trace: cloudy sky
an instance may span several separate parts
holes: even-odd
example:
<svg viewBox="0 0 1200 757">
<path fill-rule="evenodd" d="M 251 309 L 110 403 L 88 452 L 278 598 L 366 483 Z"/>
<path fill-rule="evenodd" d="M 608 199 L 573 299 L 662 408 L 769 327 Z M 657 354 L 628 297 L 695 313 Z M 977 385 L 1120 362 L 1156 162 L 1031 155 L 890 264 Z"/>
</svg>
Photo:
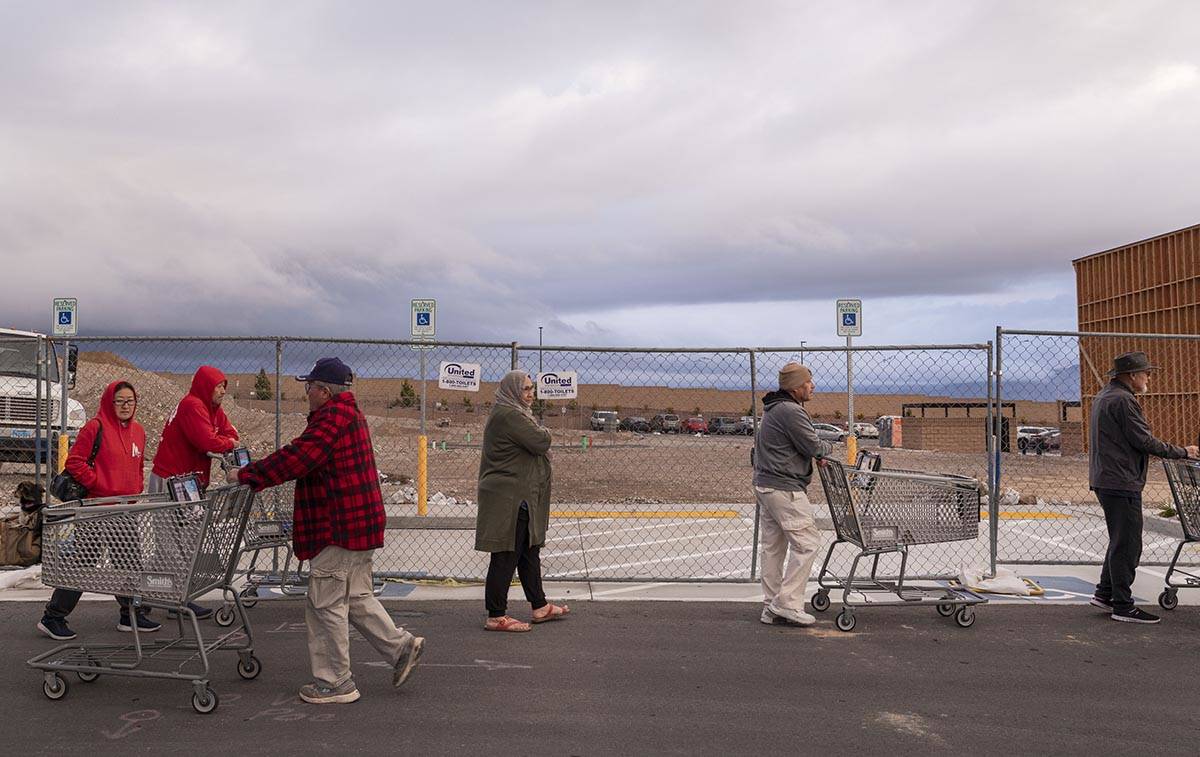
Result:
<svg viewBox="0 0 1200 757">
<path fill-rule="evenodd" d="M 834 299 L 862 297 L 866 343 L 916 343 L 989 340 L 995 327 L 1074 328 L 1072 258 L 1196 223 L 1200 181 L 1200 2 L 697 2 L 415 3 L 385 2 L 89 3 L 0 1 L 0 324 L 47 330 L 52 296 L 77 296 L 84 334 L 269 334 L 407 337 L 409 298 L 434 297 L 439 303 L 439 337 L 533 342 L 542 323 L 547 344 L 674 345 L 834 344 Z"/>
</svg>

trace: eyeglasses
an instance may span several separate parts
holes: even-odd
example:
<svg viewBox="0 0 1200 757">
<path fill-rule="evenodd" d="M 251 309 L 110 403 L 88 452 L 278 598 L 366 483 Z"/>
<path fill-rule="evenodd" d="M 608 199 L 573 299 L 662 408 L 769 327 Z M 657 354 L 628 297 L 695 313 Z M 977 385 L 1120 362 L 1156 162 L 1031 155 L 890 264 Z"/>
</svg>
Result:
<svg viewBox="0 0 1200 757">
<path fill-rule="evenodd" d="M 136 399 L 124 399 L 122 400 L 114 399 L 114 405 L 120 407 L 125 407 L 135 405 L 137 401 Z"/>
</svg>

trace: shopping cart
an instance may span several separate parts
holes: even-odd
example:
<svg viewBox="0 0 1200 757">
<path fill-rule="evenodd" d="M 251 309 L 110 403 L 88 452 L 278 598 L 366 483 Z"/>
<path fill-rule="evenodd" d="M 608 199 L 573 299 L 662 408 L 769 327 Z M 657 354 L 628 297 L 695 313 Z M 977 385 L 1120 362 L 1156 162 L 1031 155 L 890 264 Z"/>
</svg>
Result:
<svg viewBox="0 0 1200 757">
<path fill-rule="evenodd" d="M 51 586 L 131 598 L 131 613 L 140 607 L 160 607 L 177 613 L 178 637 L 143 643 L 136 623 L 132 623 L 132 644 L 65 644 L 32 658 L 27 665 L 44 672 L 43 693 L 52 700 L 63 699 L 68 689 L 65 672 L 75 672 L 82 682 L 95 681 L 101 674 L 191 681 L 193 687 L 192 706 L 198 713 L 211 713 L 218 705 L 218 696 L 209 686 L 209 654 L 221 649 L 238 653 L 237 671 L 244 680 L 258 677 L 262 663 L 254 656 L 251 630 L 238 598 L 240 627 L 206 642 L 188 602 L 216 588 L 229 588 L 253 495 L 247 486 L 227 486 L 210 489 L 200 501 L 173 501 L 165 494 L 85 500 L 80 506 L 47 508 L 43 532 L 43 582 Z"/>
<path fill-rule="evenodd" d="M 817 576 L 819 589 L 810 599 L 813 609 L 821 613 L 830 608 L 830 589 L 842 589 L 843 608 L 834 621 L 838 629 L 849 632 L 856 626 L 855 606 L 908 606 L 932 603 L 943 618 L 953 616 L 959 627 L 970 627 L 976 619 L 971 606 L 988 602 L 986 598 L 970 590 L 938 586 L 918 586 L 905 582 L 908 552 L 910 546 L 976 539 L 979 533 L 980 483 L 968 477 L 883 470 L 879 455 L 860 455 L 857 467 L 850 468 L 835 460 L 827 459 L 818 469 L 836 533 Z M 846 578 L 832 575 L 828 567 L 835 551 L 843 542 L 859 548 Z M 900 568 L 895 580 L 880 579 L 878 572 L 880 555 L 899 553 Z M 868 576 L 859 576 L 859 561 L 870 556 L 873 565 Z"/>
<path fill-rule="evenodd" d="M 1200 588 L 1200 575 L 1178 568 L 1177 564 L 1185 545 L 1200 541 L 1200 461 L 1190 460 L 1162 460 L 1183 532 L 1183 538 L 1178 545 L 1164 579 L 1165 587 L 1158 597 L 1158 603 L 1164 610 L 1174 610 L 1178 604 L 1178 588 Z M 1184 577 L 1182 584 L 1171 580 L 1176 573 Z"/>
</svg>

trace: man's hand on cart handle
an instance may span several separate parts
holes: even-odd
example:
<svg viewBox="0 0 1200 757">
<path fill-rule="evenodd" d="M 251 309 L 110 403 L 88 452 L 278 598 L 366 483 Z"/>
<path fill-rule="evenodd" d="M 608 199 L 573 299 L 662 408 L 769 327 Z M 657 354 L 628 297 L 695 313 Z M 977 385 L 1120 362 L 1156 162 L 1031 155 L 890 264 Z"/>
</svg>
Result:
<svg viewBox="0 0 1200 757">
<path fill-rule="evenodd" d="M 1189 445 L 1185 447 L 1189 458 L 1196 459 L 1200 458 L 1200 446 L 1196 445 Z"/>
<path fill-rule="evenodd" d="M 226 481 L 230 484 L 239 484 L 239 476 L 241 468 L 234 467 L 226 470 Z"/>
</svg>

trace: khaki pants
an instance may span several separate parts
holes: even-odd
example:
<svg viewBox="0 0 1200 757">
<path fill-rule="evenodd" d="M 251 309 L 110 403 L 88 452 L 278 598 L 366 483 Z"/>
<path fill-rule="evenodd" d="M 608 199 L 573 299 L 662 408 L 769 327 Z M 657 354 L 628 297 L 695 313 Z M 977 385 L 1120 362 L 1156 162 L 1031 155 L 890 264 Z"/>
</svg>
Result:
<svg viewBox="0 0 1200 757">
<path fill-rule="evenodd" d="M 396 625 L 373 593 L 372 576 L 373 550 L 353 551 L 330 545 L 309 561 L 310 573 L 306 609 L 307 636 L 313 679 L 335 688 L 351 678 L 350 659 L 350 624 L 362 635 L 388 663 L 394 666 L 412 635 Z"/>
<path fill-rule="evenodd" d="M 804 606 L 806 585 L 820 544 L 820 534 L 815 523 L 815 509 L 804 491 L 793 492 L 755 486 L 755 493 L 760 512 L 761 568 L 761 580 L 765 604 L 801 612 Z M 788 565 L 784 570 L 785 557 Z"/>
</svg>

